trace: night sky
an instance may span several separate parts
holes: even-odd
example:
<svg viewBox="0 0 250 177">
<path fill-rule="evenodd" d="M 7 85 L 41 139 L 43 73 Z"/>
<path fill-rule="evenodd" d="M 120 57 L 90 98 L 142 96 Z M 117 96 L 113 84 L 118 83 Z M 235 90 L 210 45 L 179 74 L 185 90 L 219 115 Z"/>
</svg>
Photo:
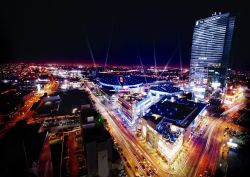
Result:
<svg viewBox="0 0 250 177">
<path fill-rule="evenodd" d="M 196 20 L 210 16 L 214 12 L 229 12 L 236 17 L 236 27 L 233 38 L 233 43 L 231 55 L 232 59 L 232 68 L 245 69 L 250 70 L 250 58 L 249 43 L 250 39 L 249 14 L 249 7 L 245 4 L 239 1 L 220 0 L 214 1 L 187 1 L 171 3 L 163 1 L 136 1 L 100 1 L 96 3 L 93 1 L 70 1 L 66 0 L 56 1 L 17 1 L 11 1 L 1 2 L 0 7 L 0 52 L 1 62 L 71 63 L 90 63 L 92 62 L 87 43 L 89 41 L 96 63 L 104 65 L 107 49 L 111 40 L 108 64 L 137 65 L 141 64 L 138 56 L 140 56 L 143 64 L 148 66 L 154 65 L 153 54 L 153 46 L 155 46 L 155 51 L 158 65 L 164 66 L 173 54 L 173 59 L 169 65 L 175 66 L 179 66 L 179 52 L 181 54 L 184 65 L 189 66 L 193 28 Z"/>
</svg>

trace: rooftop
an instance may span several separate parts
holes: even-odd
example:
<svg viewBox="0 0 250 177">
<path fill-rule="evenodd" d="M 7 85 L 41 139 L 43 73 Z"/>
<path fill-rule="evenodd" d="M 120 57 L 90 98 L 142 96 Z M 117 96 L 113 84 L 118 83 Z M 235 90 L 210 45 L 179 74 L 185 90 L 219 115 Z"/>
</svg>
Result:
<svg viewBox="0 0 250 177">
<path fill-rule="evenodd" d="M 145 95 L 138 93 L 128 94 L 130 93 L 126 94 L 125 93 L 123 94 L 119 94 L 119 98 L 121 98 L 130 103 L 131 104 L 136 103 L 134 102 L 139 102 L 146 98 L 146 95 Z"/>
<path fill-rule="evenodd" d="M 205 104 L 201 103 L 196 103 L 196 102 L 184 99 L 176 99 L 174 102 L 170 101 L 169 97 L 164 97 L 164 98 L 154 105 L 150 107 L 149 112 L 143 117 L 148 120 L 149 120 L 155 124 L 157 125 L 160 123 L 165 122 L 165 121 L 173 124 L 179 127 L 185 128 L 189 126 L 189 125 L 196 117 L 206 106 Z"/>
<path fill-rule="evenodd" d="M 111 138 L 111 137 L 107 130 L 102 126 L 93 126 L 95 127 L 83 129 L 83 139 L 84 143 L 97 142 L 102 142 L 106 141 Z"/>
<path fill-rule="evenodd" d="M 164 92 L 168 93 L 172 93 L 181 92 L 181 90 L 179 88 L 170 86 L 153 86 L 155 87 L 151 87 L 150 89 L 156 91 Z"/>
<path fill-rule="evenodd" d="M 138 76 L 122 75 L 112 75 L 108 74 L 100 77 L 100 82 L 101 84 L 105 84 L 113 86 L 132 86 L 142 84 L 147 82 L 151 82 L 155 81 L 155 79 L 142 77 Z M 120 77 L 123 77 L 123 80 L 121 81 Z"/>
</svg>

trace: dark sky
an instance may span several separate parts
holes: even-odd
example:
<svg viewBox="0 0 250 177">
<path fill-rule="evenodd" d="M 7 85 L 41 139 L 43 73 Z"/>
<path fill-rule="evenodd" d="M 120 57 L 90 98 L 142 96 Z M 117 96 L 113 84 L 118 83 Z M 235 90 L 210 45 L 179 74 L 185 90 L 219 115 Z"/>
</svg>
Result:
<svg viewBox="0 0 250 177">
<path fill-rule="evenodd" d="M 171 1 L 128 1 L 104 1 L 100 0 L 98 3 L 93 1 L 71 1 L 67 0 L 55 1 L 21 1 L 11 1 L 1 2 L 0 7 L 0 40 L 0 52 L 1 62 L 37 62 L 41 63 L 46 62 L 88 63 L 92 62 L 87 43 L 87 37 L 91 46 L 96 63 L 103 64 L 105 61 L 106 53 L 111 33 L 112 38 L 108 62 L 108 64 L 115 64 L 138 65 L 140 61 L 137 56 L 140 55 L 144 65 L 153 65 L 153 47 L 155 42 L 157 65 L 165 65 L 172 54 L 175 53 L 174 57 L 170 65 L 179 65 L 179 47 L 181 52 L 183 63 L 188 66 L 190 59 L 191 45 L 193 28 L 196 20 L 210 16 L 214 12 L 229 12 L 236 17 L 236 25 L 233 39 L 232 54 L 232 68 L 250 69 L 250 57 L 249 38 L 250 34 L 249 21 L 249 7 L 245 4 L 239 1 L 220 0 L 212 1 L 177 1 L 170 3 Z"/>
</svg>

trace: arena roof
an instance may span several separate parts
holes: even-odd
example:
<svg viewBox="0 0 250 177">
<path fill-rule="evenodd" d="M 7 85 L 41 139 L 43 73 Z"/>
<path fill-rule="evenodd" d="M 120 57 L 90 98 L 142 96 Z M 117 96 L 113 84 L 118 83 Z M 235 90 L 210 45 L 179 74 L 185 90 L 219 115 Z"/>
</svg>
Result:
<svg viewBox="0 0 250 177">
<path fill-rule="evenodd" d="M 146 78 L 138 76 L 134 76 L 124 75 L 126 76 L 120 75 L 106 75 L 101 77 L 100 78 L 99 82 L 101 85 L 110 86 L 129 86 L 127 87 L 139 86 L 147 82 L 152 82 L 156 80 L 151 78 Z M 123 77 L 124 79 L 122 83 L 121 84 L 120 77 Z"/>
</svg>

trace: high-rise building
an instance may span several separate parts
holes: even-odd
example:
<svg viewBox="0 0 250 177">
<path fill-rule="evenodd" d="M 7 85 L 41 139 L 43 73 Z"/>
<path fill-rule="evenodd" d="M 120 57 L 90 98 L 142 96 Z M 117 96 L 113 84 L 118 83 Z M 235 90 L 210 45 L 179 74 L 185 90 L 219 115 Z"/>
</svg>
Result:
<svg viewBox="0 0 250 177">
<path fill-rule="evenodd" d="M 229 13 L 217 14 L 215 13 L 210 17 L 202 19 L 196 21 L 193 34 L 192 47 L 191 59 L 190 66 L 190 79 L 189 77 L 190 85 L 193 90 L 193 95 L 195 99 L 203 100 L 209 97 L 215 91 L 219 89 L 223 89 L 226 84 L 227 72 L 229 65 L 229 57 L 234 26 L 235 17 L 231 17 Z"/>
<path fill-rule="evenodd" d="M 84 109 L 81 114 L 81 122 L 83 138 L 83 142 L 86 161 L 86 170 L 87 176 L 94 176 L 107 177 L 111 175 L 110 172 L 112 169 L 112 161 L 113 157 L 112 156 L 113 144 L 111 136 L 108 131 L 104 128 L 104 125 L 102 119 L 98 113 L 95 110 L 91 109 Z"/>
</svg>

